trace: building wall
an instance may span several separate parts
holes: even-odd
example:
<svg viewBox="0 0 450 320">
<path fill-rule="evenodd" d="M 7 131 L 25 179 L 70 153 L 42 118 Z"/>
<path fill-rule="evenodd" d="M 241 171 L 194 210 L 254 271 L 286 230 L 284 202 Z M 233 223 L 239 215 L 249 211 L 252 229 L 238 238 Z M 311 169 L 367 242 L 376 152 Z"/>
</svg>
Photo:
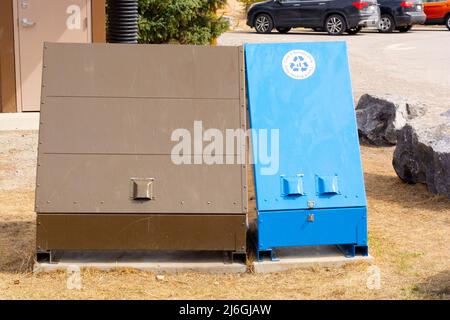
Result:
<svg viewBox="0 0 450 320">
<path fill-rule="evenodd" d="M 105 0 L 92 0 L 92 41 L 95 43 L 102 43 L 106 42 L 106 38 L 105 15 Z"/>
<path fill-rule="evenodd" d="M 14 35 L 13 12 L 13 0 L 1 0 L 0 3 L 0 112 L 16 112 L 15 64 L 14 51 Z"/>
<path fill-rule="evenodd" d="M 17 112 L 16 95 L 15 65 L 14 44 L 14 35 L 13 0 L 0 0 L 0 112 Z M 105 14 L 105 0 L 92 0 L 92 36 L 93 42 L 106 42 Z"/>
</svg>

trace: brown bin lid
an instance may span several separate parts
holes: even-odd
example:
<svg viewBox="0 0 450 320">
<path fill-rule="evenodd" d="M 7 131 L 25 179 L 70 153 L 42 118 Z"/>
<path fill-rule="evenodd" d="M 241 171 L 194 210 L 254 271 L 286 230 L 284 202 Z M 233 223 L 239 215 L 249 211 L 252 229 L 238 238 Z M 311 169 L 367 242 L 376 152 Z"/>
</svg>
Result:
<svg viewBox="0 0 450 320">
<path fill-rule="evenodd" d="M 204 130 L 214 128 L 221 130 L 245 128 L 244 90 L 242 48 L 234 47 L 181 46 L 169 45 L 56 44 L 46 43 L 44 51 L 44 62 L 36 201 L 36 211 L 43 213 L 215 213 L 241 214 L 246 211 L 245 168 L 242 164 L 204 164 L 177 165 L 172 162 L 170 154 L 175 142 L 171 141 L 172 132 L 178 128 L 185 128 L 193 134 L 194 121 L 202 121 Z M 235 156 L 237 147 L 230 156 Z"/>
</svg>

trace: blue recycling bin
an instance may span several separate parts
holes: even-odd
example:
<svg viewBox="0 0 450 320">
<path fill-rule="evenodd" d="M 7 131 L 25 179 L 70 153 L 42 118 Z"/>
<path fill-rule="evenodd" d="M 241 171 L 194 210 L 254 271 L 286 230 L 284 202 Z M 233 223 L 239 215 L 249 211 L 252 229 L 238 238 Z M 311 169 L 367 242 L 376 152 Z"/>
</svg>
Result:
<svg viewBox="0 0 450 320">
<path fill-rule="evenodd" d="M 258 260 L 261 252 L 267 251 L 273 255 L 273 248 L 299 246 L 336 245 L 343 250 L 346 256 L 353 256 L 357 253 L 368 255 L 367 238 L 367 218 L 366 199 L 346 46 L 346 42 L 245 44 L 245 54 L 248 100 L 252 133 L 252 151 L 256 192 L 258 237 Z"/>
</svg>

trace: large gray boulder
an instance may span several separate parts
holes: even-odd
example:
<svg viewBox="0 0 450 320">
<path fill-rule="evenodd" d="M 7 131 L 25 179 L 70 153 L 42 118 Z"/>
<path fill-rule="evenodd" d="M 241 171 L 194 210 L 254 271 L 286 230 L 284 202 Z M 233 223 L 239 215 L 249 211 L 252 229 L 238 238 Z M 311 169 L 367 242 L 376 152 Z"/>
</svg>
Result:
<svg viewBox="0 0 450 320">
<path fill-rule="evenodd" d="M 408 123 L 398 132 L 397 143 L 394 153 L 393 164 L 395 171 L 402 180 L 409 183 L 425 183 L 429 191 L 436 194 L 442 194 L 450 197 L 450 110 L 440 114 L 432 114 L 428 113 L 424 116 L 413 120 Z"/>
<path fill-rule="evenodd" d="M 381 146 L 390 145 L 395 145 L 397 140 L 397 132 L 405 126 L 407 122 L 421 115 L 425 114 L 425 108 L 420 102 L 410 101 L 402 97 L 394 95 L 375 95 L 363 94 L 359 100 L 356 108 L 356 112 L 358 131 L 361 142 L 368 144 Z"/>
</svg>

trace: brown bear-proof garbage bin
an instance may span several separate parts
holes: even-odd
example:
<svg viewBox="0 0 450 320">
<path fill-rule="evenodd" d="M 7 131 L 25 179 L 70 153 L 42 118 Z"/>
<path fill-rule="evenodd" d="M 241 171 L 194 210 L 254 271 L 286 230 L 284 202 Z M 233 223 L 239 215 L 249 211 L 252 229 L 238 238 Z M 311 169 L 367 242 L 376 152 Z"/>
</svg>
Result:
<svg viewBox="0 0 450 320">
<path fill-rule="evenodd" d="M 204 140 L 208 129 L 223 132 L 224 139 L 228 130 L 245 129 L 246 119 L 243 52 L 241 47 L 222 47 L 159 45 L 75 44 L 45 43 L 44 56 L 36 196 L 37 228 L 37 259 L 50 259 L 53 252 L 63 250 L 198 250 L 244 253 L 246 249 L 247 184 L 245 162 L 240 151 L 245 149 L 245 139 L 236 139 L 234 148 L 214 149 L 213 155 L 222 156 L 224 160 L 210 163 L 202 156 L 210 140 Z M 174 152 L 184 156 L 181 164 Z M 180 146 L 186 147 L 180 153 Z"/>
</svg>

